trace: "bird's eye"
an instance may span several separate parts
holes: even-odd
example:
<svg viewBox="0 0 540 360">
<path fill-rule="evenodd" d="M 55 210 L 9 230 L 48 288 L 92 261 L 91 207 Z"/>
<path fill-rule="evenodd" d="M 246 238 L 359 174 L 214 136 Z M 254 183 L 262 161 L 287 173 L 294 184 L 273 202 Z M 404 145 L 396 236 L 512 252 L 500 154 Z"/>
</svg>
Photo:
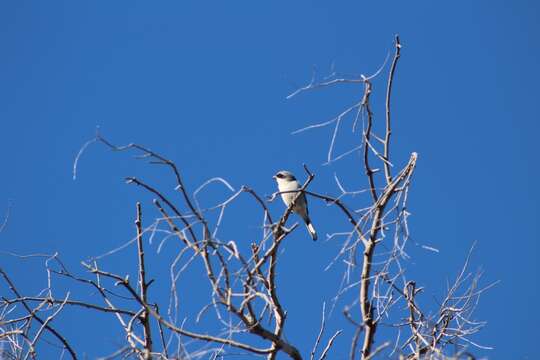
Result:
<svg viewBox="0 0 540 360">
<path fill-rule="evenodd" d="M 276 175 L 276 177 L 281 178 L 285 177 L 284 176 L 283 174 L 279 173 Z"/>
</svg>

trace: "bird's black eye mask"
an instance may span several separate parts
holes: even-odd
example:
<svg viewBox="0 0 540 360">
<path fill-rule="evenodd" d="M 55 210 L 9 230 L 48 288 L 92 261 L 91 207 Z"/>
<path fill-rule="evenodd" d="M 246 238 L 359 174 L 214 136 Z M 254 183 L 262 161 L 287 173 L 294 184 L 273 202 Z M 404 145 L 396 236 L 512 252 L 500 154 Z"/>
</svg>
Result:
<svg viewBox="0 0 540 360">
<path fill-rule="evenodd" d="M 279 173 L 274 176 L 277 178 L 282 179 L 286 179 L 291 181 L 295 181 L 296 179 L 293 175 L 289 174 Z"/>
</svg>

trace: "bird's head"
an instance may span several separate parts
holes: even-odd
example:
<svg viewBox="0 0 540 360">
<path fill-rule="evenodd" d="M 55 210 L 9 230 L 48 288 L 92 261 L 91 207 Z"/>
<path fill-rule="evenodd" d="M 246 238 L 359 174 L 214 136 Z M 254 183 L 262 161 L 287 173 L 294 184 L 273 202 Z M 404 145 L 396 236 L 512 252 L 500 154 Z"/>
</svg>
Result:
<svg viewBox="0 0 540 360">
<path fill-rule="evenodd" d="M 286 182 L 295 181 L 296 179 L 294 175 L 291 172 L 283 170 L 278 172 L 272 177 L 279 183 L 282 182 Z"/>
</svg>

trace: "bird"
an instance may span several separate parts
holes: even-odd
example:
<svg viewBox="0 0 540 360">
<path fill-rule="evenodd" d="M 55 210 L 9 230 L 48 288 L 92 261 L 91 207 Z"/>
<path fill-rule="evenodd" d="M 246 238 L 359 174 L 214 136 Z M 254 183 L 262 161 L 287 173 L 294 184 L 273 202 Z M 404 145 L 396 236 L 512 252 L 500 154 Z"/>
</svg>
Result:
<svg viewBox="0 0 540 360">
<path fill-rule="evenodd" d="M 293 191 L 301 189 L 301 187 L 294 175 L 288 171 L 283 170 L 276 173 L 273 177 L 277 183 L 279 192 L 281 192 L 282 199 L 288 208 L 298 194 L 298 192 Z M 317 234 L 310 219 L 308 210 L 307 201 L 305 194 L 301 193 L 296 200 L 294 205 L 292 211 L 299 215 L 304 221 L 311 236 L 314 241 L 317 240 Z"/>
</svg>

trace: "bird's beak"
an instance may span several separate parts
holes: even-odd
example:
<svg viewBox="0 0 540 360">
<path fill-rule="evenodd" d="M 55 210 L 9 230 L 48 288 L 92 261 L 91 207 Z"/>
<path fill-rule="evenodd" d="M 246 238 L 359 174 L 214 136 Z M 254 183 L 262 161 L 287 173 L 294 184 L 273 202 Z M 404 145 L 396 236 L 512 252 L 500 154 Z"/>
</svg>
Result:
<svg viewBox="0 0 540 360">
<path fill-rule="evenodd" d="M 271 177 L 274 179 L 276 179 L 278 177 L 274 175 L 274 176 Z"/>
</svg>

